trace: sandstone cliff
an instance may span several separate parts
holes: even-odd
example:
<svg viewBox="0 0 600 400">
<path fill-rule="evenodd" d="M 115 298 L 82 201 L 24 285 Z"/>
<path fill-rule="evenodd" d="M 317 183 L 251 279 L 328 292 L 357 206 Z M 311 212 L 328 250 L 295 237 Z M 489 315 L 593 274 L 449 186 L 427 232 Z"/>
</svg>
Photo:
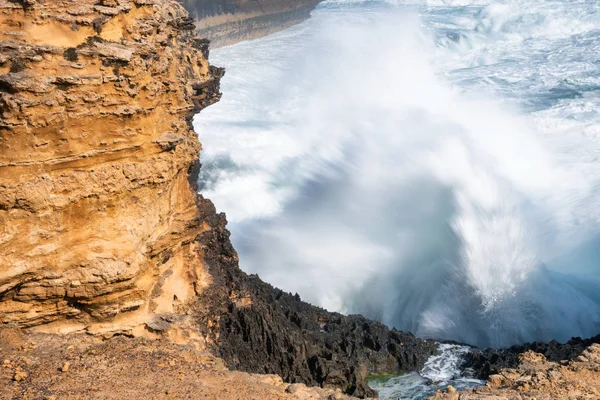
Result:
<svg viewBox="0 0 600 400">
<path fill-rule="evenodd" d="M 194 26 L 183 8 L 171 1 L 135 0 L 109 0 L 15 1 L 0 0 L 0 205 L 0 322 L 49 330 L 77 330 L 100 331 L 141 329 L 153 313 L 175 312 L 210 281 L 194 240 L 207 228 L 197 217 L 196 193 L 187 180 L 197 162 L 200 145 L 190 123 L 192 115 L 219 99 L 218 85 L 222 70 L 208 65 L 208 43 L 190 33 Z"/>
<path fill-rule="evenodd" d="M 232 44 L 244 40 L 258 38 L 283 29 L 298 23 L 308 18 L 310 13 L 321 0 L 194 0 L 180 0 L 195 20 L 199 34 L 210 39 L 213 47 Z"/>
</svg>

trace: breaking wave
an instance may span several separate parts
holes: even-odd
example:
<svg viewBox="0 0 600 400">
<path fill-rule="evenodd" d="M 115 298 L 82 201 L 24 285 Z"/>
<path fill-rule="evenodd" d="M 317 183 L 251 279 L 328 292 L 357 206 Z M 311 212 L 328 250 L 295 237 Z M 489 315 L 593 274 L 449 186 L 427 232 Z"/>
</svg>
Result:
<svg viewBox="0 0 600 400">
<path fill-rule="evenodd" d="M 205 110 L 195 122 L 203 146 L 200 190 L 227 214 L 242 268 L 311 302 L 338 311 L 363 314 L 419 336 L 494 347 L 535 340 L 565 340 L 573 336 L 590 336 L 600 332 L 600 163 L 600 76 L 595 56 L 600 50 L 600 15 L 594 2 L 503 1 L 433 0 L 407 3 L 340 1 L 323 3 L 308 22 L 269 37 L 213 51 L 212 62 L 227 67 L 222 102 Z"/>
</svg>

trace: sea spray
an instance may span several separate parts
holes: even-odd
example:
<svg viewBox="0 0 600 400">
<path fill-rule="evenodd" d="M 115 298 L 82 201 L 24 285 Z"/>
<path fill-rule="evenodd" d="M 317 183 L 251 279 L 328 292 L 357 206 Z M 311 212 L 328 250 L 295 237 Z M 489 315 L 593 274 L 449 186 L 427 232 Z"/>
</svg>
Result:
<svg viewBox="0 0 600 400">
<path fill-rule="evenodd" d="M 540 5 L 511 2 L 498 6 L 483 3 L 465 6 L 448 2 L 393 7 L 386 3 L 327 2 L 304 24 L 264 39 L 218 50 L 212 60 L 229 68 L 223 83 L 224 99 L 197 120 L 197 130 L 204 145 L 200 189 L 227 213 L 242 268 L 314 303 L 342 312 L 358 312 L 424 337 L 453 340 L 483 346 L 504 346 L 525 341 L 559 339 L 596 334 L 600 327 L 600 270 L 594 249 L 599 248 L 598 163 L 594 161 L 600 120 L 583 101 L 563 89 L 566 84 L 554 76 L 560 72 L 569 77 L 568 85 L 584 93 L 582 81 L 591 82 L 582 58 L 570 72 L 543 61 L 553 56 L 554 45 L 566 50 L 565 58 L 582 56 L 580 49 L 562 45 L 565 38 L 583 42 L 596 21 L 580 8 L 561 7 L 563 21 L 578 21 L 575 29 L 555 31 L 549 16 L 558 16 Z M 598 105 L 600 100 L 588 93 L 585 101 Z"/>
</svg>

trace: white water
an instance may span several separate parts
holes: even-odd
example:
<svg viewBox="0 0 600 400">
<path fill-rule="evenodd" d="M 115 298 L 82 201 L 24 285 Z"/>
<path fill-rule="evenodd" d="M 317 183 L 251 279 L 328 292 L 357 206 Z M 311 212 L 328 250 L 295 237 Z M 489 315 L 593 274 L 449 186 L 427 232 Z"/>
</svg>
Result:
<svg viewBox="0 0 600 400">
<path fill-rule="evenodd" d="M 504 346 L 520 342 L 596 335 L 600 330 L 600 162 L 600 62 L 600 7 L 595 1 L 483 0 L 411 1 L 376 2 L 329 1 L 322 4 L 305 23 L 266 38 L 213 51 L 211 63 L 227 67 L 221 102 L 203 111 L 194 123 L 203 145 L 200 191 L 226 213 L 242 268 L 313 303 L 342 312 L 358 312 L 423 337 L 452 340 L 482 346 Z"/>
<path fill-rule="evenodd" d="M 440 354 L 430 357 L 423 368 L 420 373 L 413 372 L 399 376 L 381 380 L 373 379 L 369 381 L 369 386 L 378 391 L 381 399 L 399 399 L 422 400 L 428 399 L 437 390 L 445 390 L 450 383 L 455 389 L 462 390 L 484 384 L 479 380 L 462 377 L 460 367 L 464 354 L 471 350 L 469 347 L 449 344 L 439 344 L 439 350 Z"/>
</svg>

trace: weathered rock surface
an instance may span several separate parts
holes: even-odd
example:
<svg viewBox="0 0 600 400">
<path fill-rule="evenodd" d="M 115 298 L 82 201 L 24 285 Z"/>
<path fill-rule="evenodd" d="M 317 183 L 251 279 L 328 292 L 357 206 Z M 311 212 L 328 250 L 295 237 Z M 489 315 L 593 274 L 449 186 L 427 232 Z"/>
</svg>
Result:
<svg viewBox="0 0 600 400">
<path fill-rule="evenodd" d="M 512 400 L 532 399 L 543 400 L 572 399 L 600 399 L 600 344 L 592 344 L 573 360 L 569 361 L 550 361 L 542 354 L 529 350 L 518 355 L 518 365 L 514 368 L 499 369 L 495 374 L 489 376 L 486 385 L 464 392 L 458 392 L 452 388 L 448 388 L 445 392 L 439 392 L 430 399 L 439 400 L 477 400 L 481 399 Z"/>
<path fill-rule="evenodd" d="M 199 35 L 209 38 L 213 47 L 233 44 L 240 41 L 261 37 L 286 28 L 309 18 L 310 13 L 321 0 L 225 0 L 180 0 L 195 20 Z"/>
<path fill-rule="evenodd" d="M 575 359 L 591 345 L 596 343 L 600 343 L 600 335 L 587 339 L 573 338 L 566 343 L 560 343 L 556 341 L 552 341 L 547 343 L 541 342 L 526 343 L 521 345 L 517 345 L 504 349 L 492 349 L 478 350 L 467 354 L 463 368 L 471 373 L 478 379 L 486 379 L 491 375 L 499 373 L 502 369 L 511 368 L 515 368 L 519 365 L 521 358 L 521 354 L 530 351 L 541 354 L 548 360 L 556 362 Z"/>
<path fill-rule="evenodd" d="M 390 330 L 382 324 L 368 320 L 361 316 L 346 316 L 329 312 L 301 301 L 299 296 L 286 293 L 263 282 L 255 275 L 247 275 L 239 269 L 237 255 L 230 243 L 224 215 L 217 215 L 208 211 L 205 220 L 211 228 L 206 230 L 200 240 L 204 253 L 204 258 L 213 281 L 199 296 L 199 300 L 193 310 L 200 331 L 207 339 L 211 351 L 223 358 L 230 368 L 257 373 L 274 373 L 282 376 L 286 382 L 301 382 L 313 385 L 342 388 L 345 393 L 361 397 L 377 396 L 366 384 L 366 377 L 372 373 L 386 373 L 421 369 L 428 357 L 436 352 L 437 346 L 433 341 L 418 339 L 411 334 Z"/>
<path fill-rule="evenodd" d="M 126 0 L 99 3 L 95 0 L 67 0 L 19 2 L 0 0 L 0 213 L 0 322 L 53 331 L 86 330 L 93 332 L 142 329 L 153 313 L 175 313 L 210 281 L 194 240 L 207 228 L 197 216 L 196 194 L 187 179 L 197 161 L 200 145 L 190 123 L 192 115 L 220 98 L 218 86 L 222 71 L 207 64 L 207 44 L 195 36 L 187 12 L 174 1 Z"/>
<path fill-rule="evenodd" d="M 227 370 L 221 360 L 207 353 L 164 340 L 133 339 L 119 336 L 103 342 L 86 335 L 75 335 L 63 336 L 39 334 L 22 334 L 17 331 L 0 331 L 0 399 L 174 399 L 265 400 L 352 400 L 339 390 L 315 388 L 310 388 L 300 384 L 287 384 L 277 375 L 257 375 Z"/>
</svg>

